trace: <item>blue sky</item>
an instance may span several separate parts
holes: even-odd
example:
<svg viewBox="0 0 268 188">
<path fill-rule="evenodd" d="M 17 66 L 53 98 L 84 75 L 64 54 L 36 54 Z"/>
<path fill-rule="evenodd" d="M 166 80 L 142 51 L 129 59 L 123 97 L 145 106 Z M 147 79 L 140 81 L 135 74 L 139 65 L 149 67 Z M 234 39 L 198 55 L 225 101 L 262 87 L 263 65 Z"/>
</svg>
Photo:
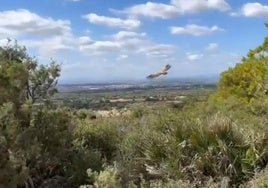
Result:
<svg viewBox="0 0 268 188">
<path fill-rule="evenodd" d="M 159 70 L 168 63 L 172 65 L 169 74 L 161 79 L 202 76 L 214 76 L 234 65 L 251 49 L 261 44 L 268 31 L 263 25 L 268 19 L 268 2 L 264 0 L 249 1 L 245 0 L 162 0 L 151 1 L 139 0 L 46 0 L 39 1 L 32 0 L 1 0 L 0 11 L 0 41 L 3 45 L 8 37 L 16 39 L 20 45 L 25 45 L 31 56 L 36 57 L 41 64 L 49 63 L 51 58 L 62 64 L 61 83 L 77 83 L 110 81 L 143 80 L 149 74 Z"/>
</svg>

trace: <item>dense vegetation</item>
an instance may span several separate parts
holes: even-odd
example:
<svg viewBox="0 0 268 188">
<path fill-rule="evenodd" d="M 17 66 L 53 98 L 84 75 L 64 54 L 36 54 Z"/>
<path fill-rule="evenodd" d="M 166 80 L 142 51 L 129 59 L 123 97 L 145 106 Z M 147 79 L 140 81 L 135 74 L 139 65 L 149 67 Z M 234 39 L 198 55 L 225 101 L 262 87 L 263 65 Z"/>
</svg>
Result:
<svg viewBox="0 0 268 188">
<path fill-rule="evenodd" d="M 53 104 L 51 98 L 56 91 L 56 84 L 61 68 L 54 62 L 46 66 L 38 64 L 34 58 L 29 57 L 25 49 L 15 44 L 9 43 L 5 46 L 0 48 L 0 187 L 14 188 L 19 187 L 106 187 L 264 187 L 268 185 L 268 99 L 267 92 L 268 38 L 265 38 L 264 43 L 250 52 L 239 64 L 222 73 L 216 93 L 203 98 L 199 98 L 188 100 L 179 105 L 161 104 L 154 106 L 148 106 L 132 105 L 129 115 L 92 119 L 91 114 L 87 110 L 62 107 Z"/>
</svg>

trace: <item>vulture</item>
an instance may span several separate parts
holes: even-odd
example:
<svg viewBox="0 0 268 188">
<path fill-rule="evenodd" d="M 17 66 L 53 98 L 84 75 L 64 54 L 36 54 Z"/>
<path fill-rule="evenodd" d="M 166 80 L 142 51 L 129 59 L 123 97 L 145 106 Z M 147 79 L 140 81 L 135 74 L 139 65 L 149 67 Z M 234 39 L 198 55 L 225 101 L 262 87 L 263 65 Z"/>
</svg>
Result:
<svg viewBox="0 0 268 188">
<path fill-rule="evenodd" d="M 164 75 L 168 74 L 168 71 L 171 67 L 168 63 L 161 71 L 151 74 L 145 78 L 150 79 L 152 79 L 158 77 L 162 75 Z"/>
</svg>

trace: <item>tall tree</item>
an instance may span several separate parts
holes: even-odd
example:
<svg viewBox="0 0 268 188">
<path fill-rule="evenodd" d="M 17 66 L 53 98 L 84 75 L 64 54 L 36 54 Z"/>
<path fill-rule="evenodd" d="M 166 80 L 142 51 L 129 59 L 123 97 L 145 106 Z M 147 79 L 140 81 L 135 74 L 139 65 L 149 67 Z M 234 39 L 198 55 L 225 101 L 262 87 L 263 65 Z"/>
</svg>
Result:
<svg viewBox="0 0 268 188">
<path fill-rule="evenodd" d="M 53 61 L 48 65 L 39 65 L 36 59 L 29 56 L 25 47 L 19 46 L 16 42 L 9 40 L 6 45 L 0 47 L 0 187 L 16 187 L 25 183 L 28 177 L 32 177 L 27 180 L 38 179 L 39 175 L 34 173 L 40 169 L 44 169 L 43 175 L 53 167 L 57 166 L 60 160 L 64 158 L 66 149 L 64 147 L 69 147 L 71 140 L 71 131 L 69 131 L 71 122 L 70 115 L 51 110 L 47 108 L 31 108 L 31 104 L 43 102 L 47 101 L 56 91 L 56 86 L 60 71 L 60 66 Z M 58 136 L 67 134 L 62 139 Z"/>
</svg>

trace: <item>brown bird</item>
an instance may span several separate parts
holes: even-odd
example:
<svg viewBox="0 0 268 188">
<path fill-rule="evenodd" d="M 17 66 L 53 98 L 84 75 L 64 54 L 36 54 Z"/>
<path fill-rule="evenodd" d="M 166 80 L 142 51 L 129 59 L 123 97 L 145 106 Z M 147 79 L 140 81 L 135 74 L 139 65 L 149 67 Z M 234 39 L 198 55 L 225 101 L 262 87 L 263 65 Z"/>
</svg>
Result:
<svg viewBox="0 0 268 188">
<path fill-rule="evenodd" d="M 145 78 L 149 79 L 152 79 L 158 77 L 162 75 L 164 75 L 168 74 L 168 70 L 172 67 L 168 64 L 164 67 L 164 69 L 160 71 L 153 74 L 151 74 Z"/>
</svg>

